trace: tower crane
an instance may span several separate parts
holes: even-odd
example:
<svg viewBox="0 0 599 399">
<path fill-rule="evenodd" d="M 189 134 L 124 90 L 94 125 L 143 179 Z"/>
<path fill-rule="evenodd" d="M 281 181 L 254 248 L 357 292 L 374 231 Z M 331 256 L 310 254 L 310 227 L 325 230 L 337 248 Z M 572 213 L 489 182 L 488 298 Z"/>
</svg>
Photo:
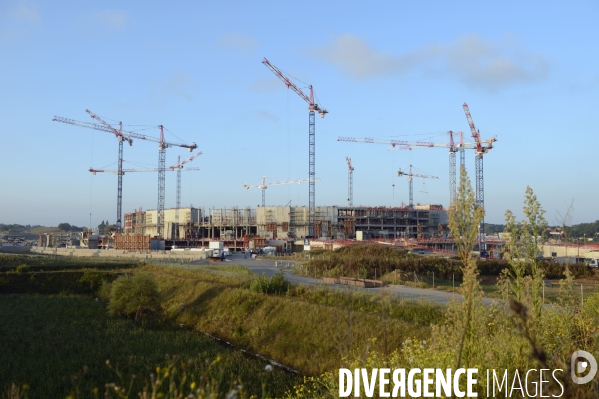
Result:
<svg viewBox="0 0 599 399">
<path fill-rule="evenodd" d="M 328 111 L 314 102 L 313 85 L 309 85 L 310 94 L 309 97 L 301 90 L 287 77 L 277 68 L 264 58 L 262 62 L 265 65 L 284 82 L 287 87 L 293 90 L 309 104 L 309 191 L 309 231 L 308 233 L 310 237 L 314 237 L 315 207 L 315 127 L 315 111 L 317 111 L 322 119 Z"/>
<path fill-rule="evenodd" d="M 177 171 L 177 189 L 176 198 L 177 202 L 175 212 L 176 234 L 176 238 L 179 238 L 178 224 L 181 193 L 181 171 L 199 171 L 200 169 L 196 167 L 191 167 L 183 168 L 184 165 L 202 154 L 202 152 L 199 152 L 181 162 L 179 155 L 177 164 L 172 166 L 166 167 L 163 172 L 170 171 Z M 120 175 L 122 176 L 126 172 L 160 172 L 160 168 L 142 169 L 121 169 Z M 89 171 L 94 175 L 99 172 L 119 173 L 119 171 L 112 170 L 96 169 L 90 167 Z"/>
<path fill-rule="evenodd" d="M 276 182 L 268 183 L 265 182 L 266 176 L 262 176 L 262 184 L 258 185 L 254 185 L 244 184 L 243 187 L 247 189 L 252 188 L 262 188 L 262 206 L 265 207 L 265 191 L 268 187 L 273 186 L 293 184 L 299 184 L 303 183 L 310 182 L 310 179 L 297 179 L 293 180 Z M 316 181 L 320 181 L 320 178 L 317 178 Z"/>
<path fill-rule="evenodd" d="M 179 238 L 179 213 L 181 193 L 181 171 L 196 171 L 201 169 L 199 168 L 193 167 L 183 168 L 176 165 L 174 166 L 170 166 L 163 171 L 168 172 L 172 172 L 177 171 L 177 177 L 178 181 L 177 188 L 177 208 L 175 208 L 175 238 Z M 121 175 L 132 172 L 159 172 L 158 168 L 151 169 L 121 169 Z M 117 174 L 118 170 L 99 169 L 89 168 L 88 170 L 94 175 L 97 173 L 112 173 Z M 201 153 L 195 154 L 200 156 Z"/>
<path fill-rule="evenodd" d="M 92 129 L 99 130 L 115 134 L 119 142 L 119 155 L 118 159 L 119 171 L 122 167 L 123 141 L 128 141 L 131 146 L 134 139 L 140 139 L 159 143 L 159 162 L 157 170 L 159 175 L 158 184 L 158 236 L 162 237 L 162 232 L 164 220 L 164 204 L 165 178 L 164 171 L 166 170 L 165 163 L 165 152 L 167 147 L 176 146 L 186 148 L 191 152 L 198 147 L 193 141 L 188 144 L 166 142 L 164 139 L 163 125 L 159 125 L 160 133 L 160 138 L 156 138 L 133 132 L 122 130 L 122 124 L 120 121 L 118 130 L 106 122 L 100 117 L 88 109 L 85 110 L 94 119 L 102 124 L 96 124 L 77 121 L 72 119 L 54 116 L 53 121 L 61 122 Z M 117 172 L 119 177 L 118 179 L 117 202 L 117 230 L 121 231 L 122 203 L 122 173 Z"/>
<path fill-rule="evenodd" d="M 347 156 L 345 157 L 348 167 L 348 207 L 353 207 L 353 174 L 354 168 L 352 165 L 351 160 L 352 159 Z"/>
<path fill-rule="evenodd" d="M 472 136 L 475 140 L 476 145 L 475 162 L 475 175 L 476 185 L 475 197 L 477 206 L 484 208 L 484 187 L 483 164 L 483 155 L 493 148 L 493 142 L 487 143 L 487 145 L 483 146 L 484 141 L 480 139 L 480 133 L 476 128 L 472 119 L 467 103 L 463 103 L 463 108 L 471 130 Z M 483 244 L 484 220 L 484 215 L 479 228 L 479 250 L 482 250 Z"/>
<path fill-rule="evenodd" d="M 132 137 L 123 135 L 122 126 L 122 122 L 119 122 L 119 129 L 117 129 L 112 126 L 98 117 L 95 118 L 103 124 L 101 125 L 85 122 L 81 122 L 66 118 L 54 116 L 52 120 L 56 121 L 103 131 L 114 134 L 119 143 L 118 154 L 118 171 L 117 206 L 117 213 L 116 222 L 117 232 L 121 232 L 122 224 L 122 179 L 123 173 L 122 169 L 123 155 L 123 142 L 127 141 L 131 147 L 133 142 Z"/>
<path fill-rule="evenodd" d="M 408 173 L 404 172 L 400 169 L 399 170 L 398 169 L 397 176 L 407 176 L 407 178 L 409 182 L 409 208 L 413 208 L 413 177 L 438 179 L 438 177 L 420 174 L 414 174 L 412 171 L 412 165 L 410 165 L 410 168 Z"/>
<path fill-rule="evenodd" d="M 339 136 L 337 141 L 362 143 L 391 145 L 390 150 L 403 150 L 415 148 L 449 148 L 449 169 L 450 191 L 450 204 L 455 200 L 456 186 L 456 171 L 455 153 L 460 152 L 460 165 L 465 165 L 464 149 L 477 149 L 477 142 L 464 143 L 462 131 L 458 132 L 460 136 L 460 143 L 455 143 L 453 139 L 453 132 L 449 131 L 450 140 L 449 143 L 445 142 L 416 141 L 398 140 L 392 140 L 369 138 L 347 137 Z M 486 140 L 480 140 L 481 143 L 485 143 L 490 147 L 496 140 L 496 136 Z"/>
<path fill-rule="evenodd" d="M 200 151 L 182 162 L 179 155 L 177 165 L 171 167 L 172 170 L 177 169 L 177 184 L 176 207 L 175 214 L 176 232 L 176 236 L 175 238 L 179 239 L 179 211 L 181 203 L 181 172 L 183 169 L 183 165 L 191 161 L 202 154 Z"/>
</svg>

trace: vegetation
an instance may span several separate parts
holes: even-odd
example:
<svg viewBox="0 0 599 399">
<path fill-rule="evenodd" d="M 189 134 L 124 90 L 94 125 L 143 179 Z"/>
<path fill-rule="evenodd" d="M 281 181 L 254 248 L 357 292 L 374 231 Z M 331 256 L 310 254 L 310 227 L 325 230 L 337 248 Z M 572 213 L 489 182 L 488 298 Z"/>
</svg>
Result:
<svg viewBox="0 0 599 399">
<path fill-rule="evenodd" d="M 57 227 L 61 230 L 67 232 L 79 232 L 84 230 L 84 228 L 75 226 L 68 223 L 59 223 Z"/>
<path fill-rule="evenodd" d="M 563 373 L 556 373 L 560 385 L 554 381 L 547 382 L 543 395 L 559 395 L 563 386 L 564 397 L 577 398 L 596 398 L 596 388 L 593 384 L 581 385 L 572 384 L 569 374 L 570 355 L 576 350 L 584 350 L 599 356 L 599 291 L 582 301 L 575 293 L 572 275 L 567 267 L 560 287 L 559 306 L 547 307 L 540 306 L 538 283 L 543 274 L 535 252 L 529 251 L 544 223 L 543 212 L 531 189 L 527 189 L 525 203 L 525 220 L 517 226 L 511 214 L 507 214 L 507 225 L 514 237 L 507 250 L 510 255 L 518 254 L 520 262 L 510 262 L 511 269 L 503 274 L 502 283 L 505 303 L 510 303 L 510 310 L 497 303 L 486 307 L 481 300 L 481 290 L 476 277 L 478 270 L 476 263 L 469 256 L 480 211 L 472 200 L 472 191 L 463 173 L 458 198 L 449 211 L 452 235 L 466 237 L 460 250 L 464 278 L 459 290 L 466 300 L 449 304 L 441 321 L 433 326 L 430 337 L 404 340 L 391 354 L 381 352 L 379 348 L 373 348 L 366 356 L 361 352 L 355 352 L 345 358 L 345 367 L 350 368 L 439 368 L 474 367 L 479 369 L 479 375 L 484 375 L 486 370 L 508 370 L 511 377 L 517 369 L 522 375 L 532 369 L 562 369 Z M 306 398 L 339 397 L 338 376 L 334 373 L 327 373 L 297 388 L 288 398 Z M 532 396 L 540 395 L 536 382 L 526 381 L 525 386 Z M 479 378 L 477 387 L 478 395 L 485 396 L 485 378 Z M 521 267 L 521 262 L 530 265 L 530 276 Z M 504 391 L 495 397 L 514 396 Z"/>
<path fill-rule="evenodd" d="M 262 396 L 263 392 L 271 396 L 279 396 L 293 385 L 301 382 L 298 377 L 277 369 L 267 373 L 264 369 L 266 362 L 244 356 L 241 352 L 224 347 L 207 337 L 184 329 L 150 329 L 137 326 L 132 321 L 108 317 L 105 304 L 86 296 L 26 296 L 4 295 L 0 297 L 0 312 L 2 319 L 0 334 L 3 338 L 2 359 L 0 363 L 0 396 L 9 391 L 11 381 L 19 387 L 27 383 L 29 398 L 83 398 L 102 397 L 105 390 L 113 391 L 109 397 L 117 397 L 113 392 L 122 389 L 132 393 L 126 397 L 135 397 L 146 388 L 159 385 L 158 392 L 168 393 L 171 373 L 178 384 L 186 375 L 185 387 L 188 392 L 200 390 L 218 392 L 214 397 L 221 398 L 239 383 L 246 393 Z"/>
<path fill-rule="evenodd" d="M 136 321 L 146 313 L 152 313 L 158 311 L 160 303 L 157 286 L 153 276 L 145 273 L 137 273 L 132 276 L 125 275 L 120 277 L 111 283 L 109 303 L 108 306 L 109 314 L 113 316 L 117 316 L 121 315 L 129 317 L 134 315 Z"/>
<path fill-rule="evenodd" d="M 183 270 L 174 269 L 156 279 L 162 300 L 162 307 L 168 320 L 217 336 L 249 351 L 256 352 L 311 375 L 338 368 L 342 356 L 347 355 L 352 347 L 372 347 L 370 338 L 377 337 L 382 351 L 386 335 L 388 348 L 395 347 L 408 337 L 415 335 L 426 337 L 430 332 L 429 323 L 440 316 L 441 312 L 436 306 L 382 296 L 326 289 L 290 288 L 282 294 L 270 295 L 250 289 L 252 282 L 234 286 L 204 281 Z M 257 275 L 254 279 L 266 279 Z M 276 276 L 268 280 L 279 280 Z"/>
<path fill-rule="evenodd" d="M 104 270 L 128 269 L 137 267 L 141 264 L 137 261 L 120 258 L 115 258 L 73 257 L 27 254 L 27 255 L 6 254 L 0 254 L 0 273 L 16 270 L 16 268 L 22 265 L 27 266 L 29 271 L 51 271 L 72 270 L 94 268 Z"/>
<path fill-rule="evenodd" d="M 285 278 L 282 271 L 278 271 L 280 272 L 271 277 L 267 277 L 263 274 L 258 276 L 251 280 L 249 288 L 252 291 L 265 294 L 273 294 L 280 295 L 286 293 L 291 289 L 291 285 Z"/>
</svg>

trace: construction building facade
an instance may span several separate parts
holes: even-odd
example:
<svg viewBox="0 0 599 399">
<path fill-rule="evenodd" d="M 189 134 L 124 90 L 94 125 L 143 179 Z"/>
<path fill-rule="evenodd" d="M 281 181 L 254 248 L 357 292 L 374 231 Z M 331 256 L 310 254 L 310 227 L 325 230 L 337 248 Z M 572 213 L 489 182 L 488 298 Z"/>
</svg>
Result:
<svg viewBox="0 0 599 399">
<path fill-rule="evenodd" d="M 242 247 L 243 237 L 261 237 L 265 239 L 289 241 L 308 237 L 309 225 L 309 208 L 305 206 L 300 207 L 286 206 L 265 206 L 254 208 L 214 208 L 210 209 L 194 208 L 166 209 L 164 213 L 165 217 L 163 239 L 175 242 L 184 241 L 206 242 L 217 239 L 234 242 L 232 247 Z M 326 206 L 315 208 L 314 238 L 329 239 L 359 239 L 378 238 L 389 239 L 412 238 L 441 238 L 447 235 L 447 214 L 441 205 L 416 205 L 412 207 L 348 207 Z M 138 234 L 153 237 L 157 236 L 157 210 L 140 211 L 125 214 L 124 234 Z"/>
<path fill-rule="evenodd" d="M 416 238 L 421 239 L 446 237 L 448 229 L 448 222 L 447 213 L 441 205 L 418 205 L 411 207 L 337 207 L 337 219 L 340 230 L 346 238 L 351 239 L 355 238 L 360 239 L 380 238 L 385 239 Z"/>
</svg>

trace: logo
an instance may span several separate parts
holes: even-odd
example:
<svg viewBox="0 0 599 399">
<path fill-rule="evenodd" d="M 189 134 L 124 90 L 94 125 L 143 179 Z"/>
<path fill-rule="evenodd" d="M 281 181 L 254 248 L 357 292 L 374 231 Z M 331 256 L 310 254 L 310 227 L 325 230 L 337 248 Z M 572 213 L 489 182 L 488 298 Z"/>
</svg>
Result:
<svg viewBox="0 0 599 399">
<path fill-rule="evenodd" d="M 598 368 L 596 360 L 590 353 L 582 350 L 578 350 L 573 353 L 571 359 L 571 376 L 574 383 L 579 384 L 585 384 L 591 381 L 595 376 L 597 374 Z M 578 377 L 577 374 L 583 374 L 587 369 L 589 370 L 588 374 L 583 377 Z"/>
</svg>

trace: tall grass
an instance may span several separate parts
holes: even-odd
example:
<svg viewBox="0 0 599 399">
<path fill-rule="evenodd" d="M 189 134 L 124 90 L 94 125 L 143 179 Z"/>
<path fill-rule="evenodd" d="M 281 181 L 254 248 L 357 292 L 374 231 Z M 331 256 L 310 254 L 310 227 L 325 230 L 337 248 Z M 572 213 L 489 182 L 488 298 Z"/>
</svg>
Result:
<svg viewBox="0 0 599 399">
<path fill-rule="evenodd" d="M 284 390 L 299 382 L 297 377 L 275 369 L 268 373 L 264 372 L 265 362 L 246 357 L 238 351 L 230 350 L 201 335 L 184 329 L 164 329 L 152 330 L 138 326 L 130 321 L 108 317 L 105 304 L 84 296 L 23 296 L 5 295 L 0 297 L 0 313 L 2 317 L 0 332 L 3 343 L 0 365 L 0 393 L 9 390 L 12 382 L 18 385 L 29 384 L 29 398 L 64 398 L 72 392 L 79 392 L 78 398 L 94 397 L 93 391 L 104 392 L 106 383 L 113 383 L 120 386 L 132 384 L 130 397 L 136 397 L 148 382 L 151 374 L 164 376 L 156 371 L 156 366 L 175 367 L 180 371 L 184 363 L 189 385 L 193 380 L 199 385 L 208 380 L 220 394 L 215 397 L 224 397 L 234 384 L 242 384 L 246 392 L 262 397 L 264 384 L 269 396 L 280 396 Z M 112 368 L 106 367 L 108 359 Z"/>
</svg>

